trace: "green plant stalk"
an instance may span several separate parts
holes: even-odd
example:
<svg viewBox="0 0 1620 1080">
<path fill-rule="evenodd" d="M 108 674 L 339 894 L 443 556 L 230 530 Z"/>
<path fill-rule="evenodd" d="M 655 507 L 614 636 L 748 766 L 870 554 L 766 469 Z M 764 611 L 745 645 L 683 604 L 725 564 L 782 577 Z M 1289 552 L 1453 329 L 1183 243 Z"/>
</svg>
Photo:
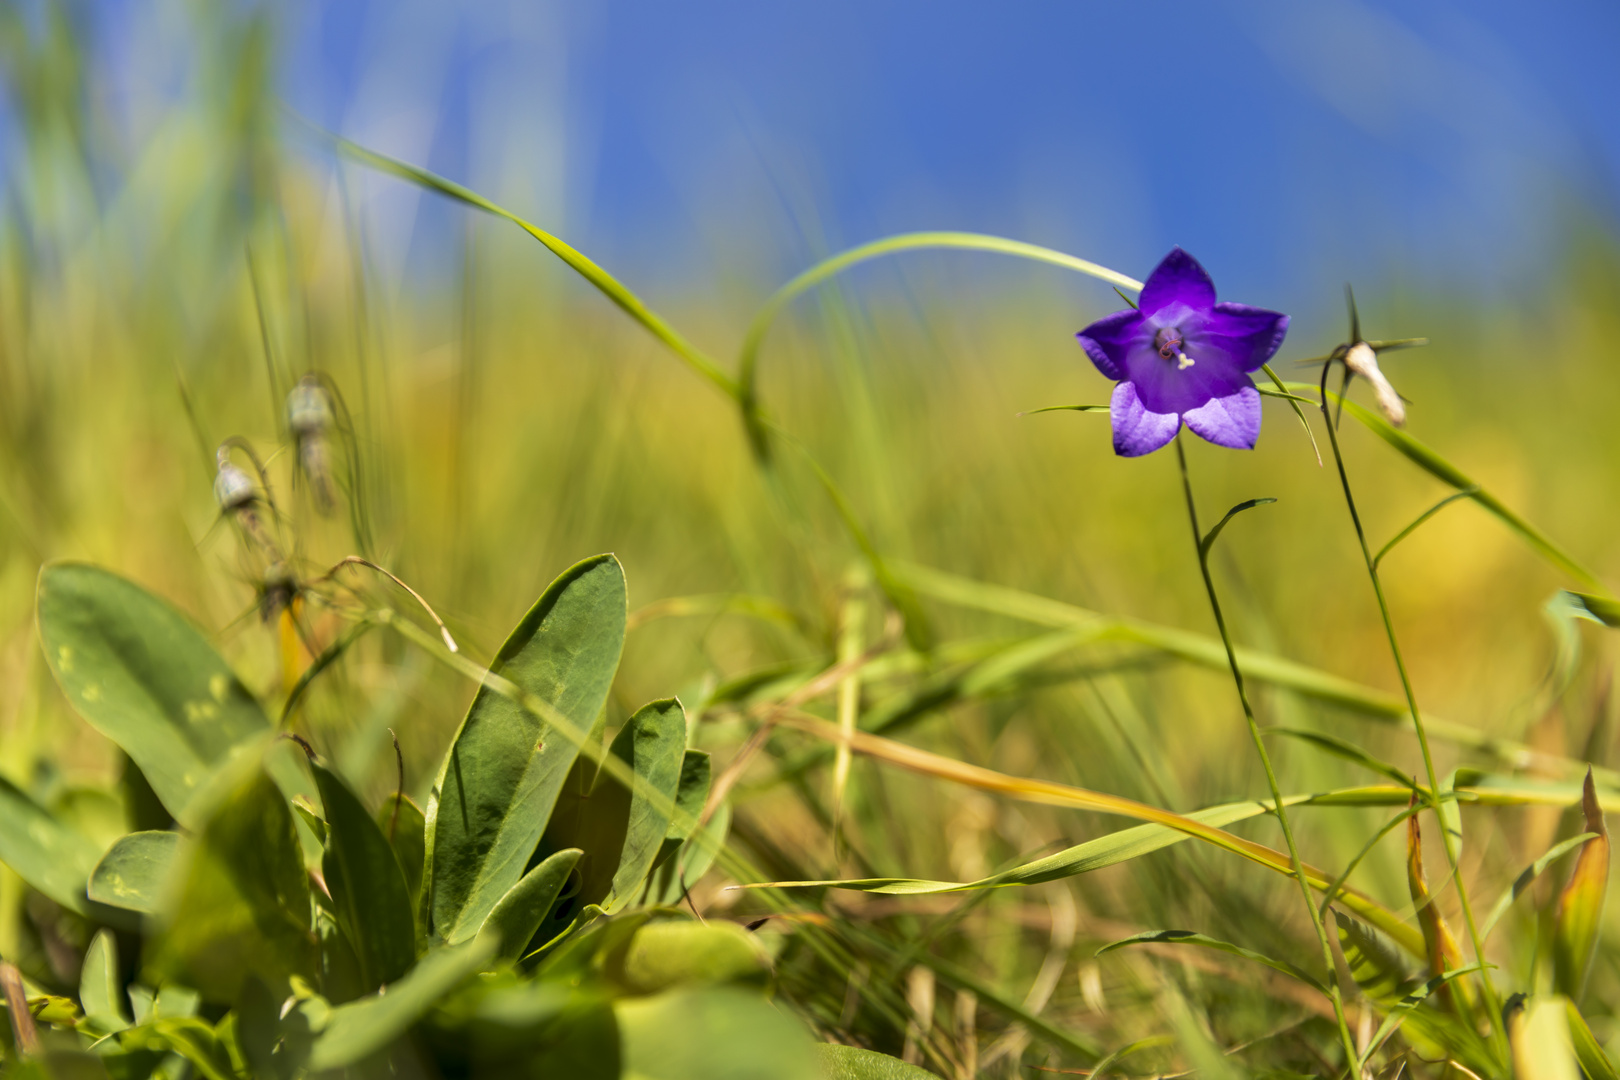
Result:
<svg viewBox="0 0 1620 1080">
<path fill-rule="evenodd" d="M 1228 660 L 1230 669 L 1250 733 L 1264 770 L 1293 871 L 1301 889 L 1307 916 L 1318 937 L 1327 973 L 1324 979 L 1346 1055 L 1347 1068 L 1354 1070 L 1358 1057 L 1344 1008 L 1332 946 L 1318 911 L 1285 808 L 1285 802 L 1261 732 L 1247 695 L 1244 681 L 1208 566 L 1208 548 L 1204 545 L 1182 440 L 1178 431 L 1175 444 L 1194 546 L 1209 602 Z"/>
<path fill-rule="evenodd" d="M 1459 857 L 1451 831 L 1447 828 L 1441 808 L 1440 789 L 1427 736 L 1381 582 L 1378 567 L 1367 541 L 1354 499 L 1332 416 L 1327 404 L 1326 380 L 1331 364 L 1324 364 L 1321 379 L 1321 408 L 1347 507 L 1378 605 L 1382 621 L 1419 744 L 1428 783 L 1426 798 L 1434 812 L 1467 931 L 1480 969 L 1480 979 L 1490 1020 L 1493 1039 L 1501 1050 L 1507 1047 L 1501 1021 L 1501 1004 L 1493 984 L 1486 972 L 1482 941 L 1459 867 Z"/>
</svg>

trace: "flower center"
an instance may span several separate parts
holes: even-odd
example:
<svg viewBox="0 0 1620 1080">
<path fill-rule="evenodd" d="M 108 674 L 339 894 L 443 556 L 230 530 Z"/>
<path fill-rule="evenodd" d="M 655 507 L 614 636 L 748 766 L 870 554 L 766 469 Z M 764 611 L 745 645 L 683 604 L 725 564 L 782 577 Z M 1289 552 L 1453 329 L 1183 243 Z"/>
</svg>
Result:
<svg viewBox="0 0 1620 1080">
<path fill-rule="evenodd" d="M 1158 330 L 1154 339 L 1154 345 L 1162 359 L 1175 359 L 1179 370 L 1183 370 L 1194 365 L 1194 360 L 1183 352 L 1183 334 L 1178 328 L 1166 327 Z"/>
</svg>

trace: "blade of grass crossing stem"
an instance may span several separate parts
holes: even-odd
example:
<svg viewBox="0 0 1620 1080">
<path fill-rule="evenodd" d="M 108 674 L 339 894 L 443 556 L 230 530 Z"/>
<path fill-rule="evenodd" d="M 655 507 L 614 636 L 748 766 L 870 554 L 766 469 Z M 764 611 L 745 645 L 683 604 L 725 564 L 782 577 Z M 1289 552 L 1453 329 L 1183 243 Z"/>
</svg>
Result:
<svg viewBox="0 0 1620 1080">
<path fill-rule="evenodd" d="M 1437 514 L 1448 505 L 1459 500 L 1471 497 L 1478 493 L 1478 487 L 1474 486 L 1441 499 L 1434 505 L 1420 515 L 1383 546 L 1372 559 L 1375 570 L 1389 552 L 1431 518 Z"/>
<path fill-rule="evenodd" d="M 346 156 L 365 166 L 397 177 L 513 223 L 533 237 L 669 348 L 693 370 L 733 399 L 740 399 L 738 384 L 711 358 L 695 346 L 614 277 L 586 256 L 560 239 L 468 188 L 421 168 L 368 149 L 332 133 L 321 131 L 321 135 Z"/>
<path fill-rule="evenodd" d="M 1584 786 L 1582 806 L 1587 831 L 1599 834 L 1584 844 L 1575 866 L 1557 904 L 1553 942 L 1555 987 L 1577 1005 L 1584 992 L 1597 946 L 1609 874 L 1610 840 L 1590 773 Z"/>
<path fill-rule="evenodd" d="M 1289 962 L 1275 959 L 1253 950 L 1191 931 L 1181 930 L 1146 931 L 1105 945 L 1093 954 L 1099 957 L 1116 949 L 1139 944 L 1172 944 L 1197 946 L 1229 953 L 1267 966 L 1324 993 L 1327 989 L 1321 981 Z"/>
<path fill-rule="evenodd" d="M 1596 575 L 1542 532 L 1511 509 L 1431 448 L 1403 430 L 1395 427 L 1382 417 L 1354 402 L 1328 391 L 1328 400 L 1337 403 L 1375 434 L 1429 474 L 1461 492 L 1472 491 L 1471 497 L 1521 536 L 1544 560 L 1591 588 L 1603 587 Z M 1285 384 L 1289 390 L 1320 391 L 1314 384 Z"/>
<path fill-rule="evenodd" d="M 1315 404 L 1310 400 L 1287 392 L 1283 381 L 1269 364 L 1263 364 L 1262 369 L 1275 386 L 1277 395 L 1288 401 L 1291 408 L 1304 429 L 1319 467 L 1323 464 L 1321 453 L 1305 413 L 1301 407 L 1301 403 Z M 1267 392 L 1262 389 L 1262 394 Z"/>
<path fill-rule="evenodd" d="M 1416 784 L 1404 771 L 1391 764 L 1373 756 L 1358 746 L 1348 741 L 1326 733 L 1302 729 L 1272 727 L 1265 729 L 1267 733 L 1275 733 L 1306 742 L 1337 756 L 1410 788 L 1416 789 Z"/>
</svg>

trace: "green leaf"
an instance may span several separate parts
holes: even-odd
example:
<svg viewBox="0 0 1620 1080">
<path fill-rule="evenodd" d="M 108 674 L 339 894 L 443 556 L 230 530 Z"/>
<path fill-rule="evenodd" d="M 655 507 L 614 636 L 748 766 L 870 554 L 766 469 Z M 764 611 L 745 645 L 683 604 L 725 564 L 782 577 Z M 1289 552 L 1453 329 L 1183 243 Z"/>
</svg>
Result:
<svg viewBox="0 0 1620 1080">
<path fill-rule="evenodd" d="M 582 853 L 577 847 L 554 852 L 522 877 L 493 909 L 481 929 L 480 934 L 489 935 L 499 942 L 497 955 L 510 960 L 519 959 L 555 904 Z"/>
<path fill-rule="evenodd" d="M 246 977 L 256 976 L 272 987 L 286 987 L 293 976 L 315 979 L 317 943 L 313 932 L 308 878 L 291 813 L 281 791 L 261 767 L 229 785 L 207 810 L 197 837 L 182 848 L 178 867 L 179 887 L 161 913 L 153 966 L 160 977 L 177 979 L 215 1002 L 234 1002 Z"/>
<path fill-rule="evenodd" d="M 403 976 L 415 960 L 415 917 L 407 884 L 393 850 L 375 822 L 344 782 L 318 761 L 309 762 L 325 808 L 329 837 L 322 869 L 336 909 L 339 924 L 354 947 L 363 985 L 370 991 L 391 983 Z"/>
<path fill-rule="evenodd" d="M 1401 988 L 1407 977 L 1406 971 L 1394 946 L 1374 929 L 1336 910 L 1332 913 L 1337 924 L 1340 944 L 1348 967 L 1355 982 L 1371 1000 L 1386 1007 L 1394 1005 L 1402 998 Z"/>
<path fill-rule="evenodd" d="M 172 1016 L 158 1018 L 140 1026 L 127 1029 L 116 1036 L 120 1046 L 130 1049 L 165 1050 L 178 1054 L 192 1064 L 200 1075 L 210 1080 L 237 1080 L 237 1074 L 228 1052 L 213 1028 L 203 1021 L 194 1017 Z"/>
<path fill-rule="evenodd" d="M 128 834 L 116 841 L 95 866 L 90 876 L 88 890 L 91 899 L 101 903 L 150 915 L 156 913 L 170 879 L 181 837 L 174 831 L 147 831 Z"/>
<path fill-rule="evenodd" d="M 1370 1041 L 1358 1064 L 1363 1071 L 1373 1054 L 1398 1029 L 1425 1000 L 1454 980 L 1481 971 L 1479 965 L 1471 965 L 1435 975 L 1408 992 L 1389 1008 L 1387 1014 Z M 1434 1037 L 1431 1032 L 1425 1031 L 1424 1036 Z"/>
<path fill-rule="evenodd" d="M 924 895 L 1017 885 L 1032 885 L 1084 874 L 1136 858 L 1191 839 L 1187 833 L 1162 825 L 1146 824 L 1124 829 L 969 883 L 907 878 L 879 878 L 769 883 L 781 887 L 828 887 L 895 895 Z M 1225 804 L 1190 813 L 1186 817 L 1218 828 L 1267 813 L 1269 807 L 1255 800 Z M 1308 802 L 1313 797 L 1298 795 L 1284 798 L 1285 806 Z"/>
<path fill-rule="evenodd" d="M 685 1080 L 698 1076 L 708 1080 L 752 1080 L 761 1076 L 779 1080 L 818 1080 L 809 1037 L 799 1023 L 754 992 L 730 988 L 670 992 L 649 997 L 622 999 L 613 1005 L 621 1036 L 624 1076 L 656 1080 Z"/>
<path fill-rule="evenodd" d="M 712 764 L 709 752 L 689 749 L 684 752 L 675 800 L 676 813 L 672 817 L 667 831 L 654 863 L 655 868 L 663 864 L 689 837 L 698 824 L 711 787 Z"/>
<path fill-rule="evenodd" d="M 706 824 L 694 832 L 652 875 L 647 898 L 649 903 L 668 905 L 678 904 L 686 894 L 710 869 L 724 845 L 728 834 L 731 817 L 731 805 L 729 801 L 720 804 Z"/>
<path fill-rule="evenodd" d="M 1199 544 L 1199 551 L 1202 556 L 1206 557 L 1220 534 L 1233 517 L 1243 512 L 1259 506 L 1275 503 L 1278 499 L 1271 497 L 1262 497 L 1244 501 L 1232 507 L 1223 517 L 1202 539 Z"/>
<path fill-rule="evenodd" d="M 1570 851 L 1584 844 L 1587 840 L 1596 838 L 1598 834 L 1589 832 L 1577 835 L 1555 845 L 1525 869 L 1499 899 L 1479 928 L 1481 941 L 1488 940 L 1491 931 L 1518 898 L 1549 865 Z"/>
<path fill-rule="evenodd" d="M 1589 1080 L 1620 1080 L 1620 1073 L 1597 1040 L 1586 1021 L 1572 1001 L 1565 1000 L 1569 1033 L 1577 1062 Z"/>
<path fill-rule="evenodd" d="M 489 938 L 477 938 L 465 944 L 438 949 L 425 955 L 408 975 L 388 987 L 386 995 L 372 995 L 333 1009 L 325 1026 L 313 1043 L 309 1063 L 311 1070 L 335 1069 L 358 1063 L 398 1039 L 437 1002 L 482 968 L 493 954 L 494 942 Z"/>
<path fill-rule="evenodd" d="M 421 895 L 425 850 L 425 820 L 423 812 L 409 796 L 397 792 L 387 797 L 377 811 L 376 823 L 390 843 L 404 876 L 414 912 L 421 910 Z"/>
<path fill-rule="evenodd" d="M 1275 959 L 1253 950 L 1191 931 L 1179 930 L 1146 931 L 1108 944 L 1096 950 L 1095 956 L 1099 956 L 1120 948 L 1137 944 L 1188 944 L 1221 951 L 1263 964 L 1304 983 L 1324 993 L 1327 989 L 1318 979 L 1291 963 Z"/>
<path fill-rule="evenodd" d="M 629 766 L 638 784 L 630 791 L 604 771 L 598 772 L 587 811 L 581 820 L 580 845 L 584 851 L 580 904 L 601 904 L 608 911 L 618 910 L 638 893 L 669 831 L 672 816 L 665 810 L 676 797 L 684 761 L 687 727 L 684 710 L 677 699 L 664 699 L 650 703 L 637 711 L 618 733 L 609 752 Z"/>
<path fill-rule="evenodd" d="M 1610 841 L 1590 771 L 1584 785 L 1582 804 L 1586 830 L 1598 835 L 1584 844 L 1568 881 L 1559 898 L 1555 915 L 1553 943 L 1554 981 L 1557 990 L 1578 1004 L 1583 994 L 1598 942 L 1609 874 Z"/>
<path fill-rule="evenodd" d="M 1620 601 L 1597 595 L 1569 591 L 1566 595 L 1573 599 L 1579 607 L 1577 613 L 1594 621 L 1611 628 L 1620 628 Z"/>
<path fill-rule="evenodd" d="M 1269 389 L 1263 386 L 1256 386 L 1262 395 L 1277 397 L 1288 401 L 1291 409 L 1301 424 L 1306 433 L 1319 467 L 1323 464 L 1320 451 L 1309 423 L 1300 405 L 1305 404 L 1315 407 L 1318 403 L 1313 399 L 1289 393 L 1283 381 L 1269 364 L 1263 364 L 1262 369 L 1276 389 Z"/>
<path fill-rule="evenodd" d="M 823 1080 L 937 1080 L 935 1074 L 888 1055 L 857 1047 L 831 1043 L 818 1043 L 815 1047 L 815 1057 Z"/>
<path fill-rule="evenodd" d="M 120 1030 L 129 1025 L 127 1011 L 122 1004 L 123 994 L 118 968 L 116 942 L 111 931 L 104 928 L 96 934 L 85 954 L 80 975 L 80 1004 L 87 1020 L 100 1032 L 107 1033 Z"/>
<path fill-rule="evenodd" d="M 225 760 L 269 731 L 270 724 L 257 702 L 193 624 L 172 607 L 128 580 L 91 565 L 58 562 L 42 569 L 37 594 L 38 630 L 46 659 L 66 698 L 89 724 L 121 747 L 134 760 L 170 813 L 191 828 L 197 823 L 189 810 L 196 795 Z"/>
<path fill-rule="evenodd" d="M 770 971 L 769 961 L 755 937 L 731 921 L 702 923 L 680 919 L 649 922 L 634 933 L 617 964 L 609 968 L 610 974 L 636 994 L 651 994 L 681 986 L 742 981 L 762 981 Z"/>
<path fill-rule="evenodd" d="M 454 944 L 472 937 L 501 897 L 521 878 L 550 817 L 560 789 L 579 751 L 571 740 L 551 730 L 515 702 L 484 687 L 479 690 L 443 764 L 426 811 L 426 878 L 429 883 L 432 931 L 441 939 Z M 587 730 L 603 707 L 619 661 L 625 632 L 626 596 L 622 568 L 611 554 L 585 560 L 560 575 L 519 623 L 498 654 L 491 669 L 545 701 L 581 730 Z"/>
<path fill-rule="evenodd" d="M 32 887 L 62 906 L 82 915 L 92 915 L 92 907 L 86 898 L 86 885 L 99 854 L 94 843 L 65 825 L 9 781 L 0 776 L 0 860 Z"/>
</svg>

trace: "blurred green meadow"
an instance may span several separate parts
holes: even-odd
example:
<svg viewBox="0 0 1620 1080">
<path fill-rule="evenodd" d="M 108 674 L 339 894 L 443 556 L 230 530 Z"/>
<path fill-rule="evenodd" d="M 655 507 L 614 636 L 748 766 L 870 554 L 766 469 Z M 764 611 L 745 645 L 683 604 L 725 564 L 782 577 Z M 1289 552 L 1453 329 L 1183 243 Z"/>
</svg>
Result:
<svg viewBox="0 0 1620 1080">
<path fill-rule="evenodd" d="M 43 48 L 5 11 L 5 67 L 21 120 L 0 244 L 0 772 L 105 843 L 124 831 L 116 783 L 124 759 L 61 695 L 40 652 L 33 604 L 40 567 L 53 560 L 88 560 L 132 579 L 191 615 L 275 716 L 289 683 L 344 627 L 336 612 L 306 604 L 300 643 L 257 612 L 266 569 L 213 501 L 214 448 L 235 435 L 263 457 L 295 574 L 311 579 L 351 553 L 386 566 L 433 604 L 468 657 L 484 665 L 548 581 L 586 555 L 615 552 L 629 581 L 630 632 L 607 712 L 612 731 L 644 700 L 677 693 L 719 774 L 759 730 L 771 704 L 839 661 L 871 651 L 857 688 L 862 721 L 903 714 L 888 736 L 961 762 L 1187 811 L 1267 793 L 1225 670 L 1128 637 L 1055 646 L 1005 676 L 961 679 L 1052 630 L 980 583 L 1214 639 L 1171 455 L 1116 459 L 1104 416 L 1030 409 L 1106 402 L 1109 391 L 1071 335 L 1120 303 L 1102 282 L 994 254 L 919 250 L 857 268 L 794 302 L 762 345 L 760 402 L 826 471 L 883 561 L 917 593 L 910 641 L 825 485 L 785 439 L 761 465 L 733 402 L 510 223 L 465 208 L 457 259 L 398 280 L 377 273 L 353 198 L 362 170 L 278 107 L 266 88 L 264 27 L 224 35 L 210 83 L 176 101 L 153 137 L 113 171 L 68 31 Z M 823 1039 L 870 1046 L 947 1075 L 1042 1076 L 1156 1035 L 1120 1069 L 1333 1075 L 1334 1023 L 1322 996 L 1237 956 L 1161 945 L 1093 957 L 1099 945 L 1152 929 L 1187 928 L 1307 966 L 1317 955 L 1291 883 L 1227 853 L 1189 842 L 1090 873 L 1030 887 L 916 897 L 821 889 L 778 892 L 788 914 L 761 927 L 776 953 L 775 1001 Z M 1620 328 L 1620 244 L 1572 210 L 1559 271 L 1511 308 L 1394 281 L 1355 281 L 1368 334 L 1432 340 L 1383 362 L 1409 404 L 1409 431 L 1608 582 L 1620 582 L 1620 384 L 1611 371 Z M 1499 755 L 1432 734 L 1441 773 L 1460 765 L 1572 784 L 1582 762 L 1618 769 L 1613 631 L 1546 610 L 1570 580 L 1482 507 L 1462 499 L 1421 527 L 1382 564 L 1393 615 L 1425 715 L 1541 753 Z M 779 728 L 736 779 L 730 846 L 771 881 L 897 876 L 967 882 L 1123 827 L 1117 818 L 1008 799 L 856 755 L 840 803 L 825 742 Z M 1268 398 L 1259 447 L 1245 454 L 1187 441 L 1205 525 L 1245 498 L 1276 497 L 1226 530 L 1211 562 L 1237 642 L 1398 698 L 1400 688 L 1335 476 L 1285 402 Z M 421 802 L 475 687 L 395 635 L 370 633 L 309 689 L 289 722 L 373 807 L 396 789 L 390 728 L 401 743 L 406 792 Z M 1465 809 L 1461 872 L 1483 909 L 1554 841 L 1580 832 L 1573 796 L 1557 804 Z M 740 235 L 724 237 L 736 274 L 657 310 L 729 371 L 773 286 L 751 268 L 770 262 Z M 1348 416 L 1340 433 L 1374 550 L 1450 490 Z M 286 392 L 309 370 L 329 377 L 353 423 L 336 446 L 343 507 L 324 517 L 296 473 L 284 416 Z M 1409 725 L 1255 679 L 1260 724 L 1324 732 L 1423 779 Z M 35 894 L 7 870 L 0 888 L 0 953 L 58 992 L 77 985 L 77 940 L 54 941 Z M 1292 814 L 1307 862 L 1341 870 L 1398 807 L 1303 807 Z M 1544 990 L 1551 881 L 1540 881 L 1489 950 L 1505 985 Z M 1286 793 L 1389 782 L 1308 743 L 1270 737 Z M 1275 367 L 1285 379 L 1315 380 L 1292 362 L 1327 353 L 1347 335 L 1341 297 L 1329 294 L 1294 320 Z M 1581 1009 L 1601 1043 L 1620 1035 L 1620 930 L 1610 913 Z M 1407 917 L 1404 828 L 1377 846 L 1352 881 Z M 693 886 L 688 903 L 705 918 L 749 921 L 773 910 L 718 869 Z M 798 942 L 809 925 L 845 935 L 843 967 Z M 1448 919 L 1458 920 L 1441 850 L 1430 836 L 1429 876 Z M 345 571 L 356 590 L 420 617 L 385 581 Z M 836 720 L 837 678 L 797 706 Z M 1231 831 L 1279 847 L 1276 823 L 1260 815 Z M 1322 418 L 1305 410 L 1325 454 Z"/>
</svg>

